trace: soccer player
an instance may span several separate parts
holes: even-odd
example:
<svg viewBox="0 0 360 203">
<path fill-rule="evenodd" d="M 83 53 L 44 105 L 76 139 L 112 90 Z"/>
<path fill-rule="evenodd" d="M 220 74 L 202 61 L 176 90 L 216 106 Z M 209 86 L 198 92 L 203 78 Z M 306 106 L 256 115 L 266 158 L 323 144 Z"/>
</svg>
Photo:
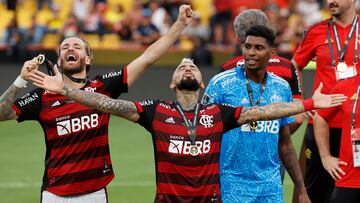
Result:
<svg viewBox="0 0 360 203">
<path fill-rule="evenodd" d="M 316 64 L 315 79 L 313 89 L 314 91 L 322 81 L 324 85 L 323 93 L 328 93 L 339 80 L 354 76 L 359 70 L 358 60 L 359 56 L 358 51 L 359 27 L 359 19 L 356 13 L 355 4 L 354 0 L 327 0 L 331 18 L 325 20 L 310 27 L 305 35 L 303 40 L 294 55 L 292 61 L 299 74 L 300 81 L 302 81 L 302 69 L 314 58 L 316 58 Z M 310 199 L 314 202 L 325 203 L 334 188 L 334 181 L 328 173 L 324 169 L 321 163 L 321 159 L 315 142 L 313 128 L 313 121 L 311 118 L 304 137 L 305 153 L 300 155 L 300 159 L 304 154 L 306 159 L 306 166 L 305 183 Z M 341 132 L 342 114 L 340 111 L 328 122 L 330 129 L 330 151 L 333 157 L 339 157 L 339 146 L 341 138 Z"/>
<path fill-rule="evenodd" d="M 105 188 L 114 177 L 109 151 L 108 140 L 108 131 L 109 115 L 84 106 L 72 101 L 61 95 L 37 88 L 21 98 L 15 100 L 17 94 L 20 89 L 26 87 L 27 80 L 35 74 L 39 65 L 38 56 L 32 60 L 25 62 L 20 75 L 15 81 L 0 97 L 0 121 L 16 119 L 20 122 L 27 120 L 37 120 L 43 128 L 45 134 L 46 146 L 45 168 L 42 187 L 42 202 L 69 202 L 73 203 L 86 202 L 107 202 Z M 89 45 L 83 40 L 77 37 L 66 38 L 60 45 L 57 63 L 61 69 L 65 84 L 74 89 L 81 89 L 86 91 L 95 92 L 116 98 L 122 93 L 126 92 L 129 86 L 152 64 L 177 40 L 186 26 L 190 23 L 193 13 L 189 5 L 182 5 L 179 9 L 179 15 L 177 20 L 166 35 L 146 49 L 144 53 L 124 68 L 114 72 L 98 76 L 91 80 L 86 80 L 92 61 L 92 54 Z"/>
<path fill-rule="evenodd" d="M 168 102 L 160 100 L 147 100 L 140 102 L 134 102 L 113 99 L 101 94 L 93 93 L 71 88 L 63 82 L 60 74 L 55 67 L 56 76 L 49 76 L 39 71 L 32 78 L 33 83 L 42 88 L 46 88 L 50 91 L 59 92 L 71 99 L 95 109 L 113 114 L 138 123 L 151 133 L 154 144 L 156 167 L 156 182 L 157 186 L 155 202 L 192 202 L 196 203 L 221 202 L 219 191 L 219 167 L 218 163 L 221 139 L 223 133 L 242 124 L 257 120 L 274 119 L 312 109 L 312 100 L 294 103 L 280 103 L 272 104 L 266 107 L 256 107 L 250 108 L 234 107 L 230 105 L 212 104 L 207 106 L 200 104 L 199 99 L 200 90 L 204 88 L 201 73 L 195 64 L 190 59 L 183 59 L 174 72 L 169 88 L 175 90 L 176 100 L 172 102 Z M 337 105 L 346 98 L 340 95 L 322 95 L 319 90 L 313 96 L 314 106 L 318 108 Z"/>
<path fill-rule="evenodd" d="M 289 60 L 274 54 L 270 58 L 266 68 L 268 72 L 270 72 L 282 78 L 288 82 L 290 86 L 292 94 L 293 99 L 300 99 L 302 98 L 300 85 L 299 84 L 296 70 L 294 68 Z M 249 9 L 242 12 L 235 18 L 234 23 L 234 30 L 236 35 L 236 39 L 240 48 L 246 39 L 246 31 L 255 25 L 269 26 L 268 19 L 265 13 L 258 9 Z M 225 63 L 221 66 L 220 71 L 221 72 L 235 68 L 243 64 L 245 59 L 243 55 L 239 55 Z M 301 124 L 303 122 L 300 116 L 297 123 Z M 294 128 L 293 131 L 295 132 L 297 128 Z"/>
<path fill-rule="evenodd" d="M 289 60 L 281 57 L 274 54 L 270 58 L 266 68 L 267 71 L 273 73 L 278 76 L 282 78 L 288 82 L 291 88 L 292 96 L 295 101 L 302 99 L 301 90 L 298 80 L 297 74 L 295 69 Z M 240 13 L 235 19 L 233 24 L 236 35 L 236 39 L 240 48 L 246 39 L 246 31 L 255 25 L 269 26 L 268 19 L 265 13 L 258 9 L 249 9 Z M 230 60 L 221 66 L 220 72 L 232 69 L 244 64 L 244 56 L 240 55 Z M 295 122 L 289 124 L 290 129 L 290 133 L 293 134 L 300 126 L 303 121 L 302 113 L 298 115 L 294 116 Z M 285 169 L 282 163 L 280 168 L 282 181 L 284 179 L 285 173 Z M 222 165 L 222 161 L 224 153 L 220 153 L 220 165 Z M 222 147 L 221 150 L 225 152 L 225 147 Z"/>
<path fill-rule="evenodd" d="M 280 167 L 279 156 L 300 194 L 301 202 L 309 202 L 296 155 L 290 136 L 289 124 L 293 122 L 293 118 L 287 117 L 271 121 L 250 122 L 223 135 L 222 147 L 222 160 L 220 172 L 221 188 L 221 193 L 223 202 L 283 202 L 283 196 L 280 172 Z M 207 103 L 224 103 L 236 106 L 264 106 L 271 103 L 280 102 L 291 102 L 292 100 L 290 88 L 287 82 L 274 74 L 267 72 L 266 68 L 269 60 L 275 51 L 274 45 L 275 37 L 272 31 L 265 26 L 255 25 L 246 31 L 246 40 L 242 45 L 242 49 L 245 60 L 244 64 L 236 68 L 221 73 L 213 77 L 210 81 L 205 91 L 203 101 Z"/>
<path fill-rule="evenodd" d="M 314 120 L 314 127 L 315 137 L 322 163 L 325 169 L 336 182 L 336 186 L 327 202 L 334 203 L 355 203 L 359 202 L 360 196 L 360 115 L 360 107 L 359 103 L 360 85 L 360 74 L 358 76 L 338 82 L 330 92 L 345 94 L 349 99 L 340 106 L 328 109 L 318 110 Z M 338 112 L 342 112 L 342 122 L 340 123 L 342 127 L 342 131 L 339 158 L 331 155 L 329 143 L 329 127 L 328 123 Z"/>
</svg>

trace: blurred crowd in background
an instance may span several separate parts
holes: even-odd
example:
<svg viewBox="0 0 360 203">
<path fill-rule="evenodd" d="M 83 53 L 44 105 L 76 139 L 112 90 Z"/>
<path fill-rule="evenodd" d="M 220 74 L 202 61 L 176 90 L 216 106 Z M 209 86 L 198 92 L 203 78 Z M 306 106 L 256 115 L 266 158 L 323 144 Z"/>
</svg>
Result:
<svg viewBox="0 0 360 203">
<path fill-rule="evenodd" d="M 196 62 L 207 65 L 211 65 L 212 52 L 222 50 L 238 53 L 232 22 L 235 16 L 244 9 L 255 8 L 263 10 L 269 18 L 270 25 L 277 35 L 277 48 L 279 55 L 291 58 L 307 27 L 328 17 L 329 17 L 326 0 L 0 0 L 0 49 L 5 50 L 9 55 L 19 59 L 24 59 L 26 50 L 55 49 L 63 38 L 76 35 L 81 36 L 88 41 L 93 49 L 135 49 L 148 46 L 166 32 L 170 26 L 176 19 L 179 5 L 186 3 L 191 5 L 196 12 L 195 18 L 190 26 L 186 30 L 183 36 L 176 44 L 176 48 L 189 51 Z"/>
</svg>

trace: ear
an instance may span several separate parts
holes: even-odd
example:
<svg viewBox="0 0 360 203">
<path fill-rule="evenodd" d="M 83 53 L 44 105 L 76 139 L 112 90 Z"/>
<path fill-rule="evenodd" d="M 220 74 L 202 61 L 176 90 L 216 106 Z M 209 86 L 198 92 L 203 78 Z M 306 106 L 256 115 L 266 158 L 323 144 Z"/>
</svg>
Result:
<svg viewBox="0 0 360 203">
<path fill-rule="evenodd" d="M 86 56 L 85 61 L 86 66 L 87 65 L 91 65 L 92 59 L 90 56 Z"/>
<path fill-rule="evenodd" d="M 172 80 L 169 86 L 171 90 L 172 89 L 175 90 L 176 86 L 175 82 L 173 81 Z"/>
<path fill-rule="evenodd" d="M 271 48 L 271 56 L 270 54 L 271 57 L 275 55 L 276 53 L 276 48 Z"/>
<path fill-rule="evenodd" d="M 205 83 L 202 81 L 200 84 L 200 88 L 203 89 L 205 88 Z"/>
<path fill-rule="evenodd" d="M 241 39 L 236 35 L 236 40 L 239 46 L 241 47 L 242 43 Z"/>
</svg>

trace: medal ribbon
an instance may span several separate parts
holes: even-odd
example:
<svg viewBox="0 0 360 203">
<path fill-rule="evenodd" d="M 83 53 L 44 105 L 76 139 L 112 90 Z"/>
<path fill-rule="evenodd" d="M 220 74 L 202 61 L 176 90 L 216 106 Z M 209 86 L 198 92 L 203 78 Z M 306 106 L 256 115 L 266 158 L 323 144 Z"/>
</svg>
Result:
<svg viewBox="0 0 360 203">
<path fill-rule="evenodd" d="M 195 108 L 195 110 L 193 120 L 191 124 L 186 117 L 184 112 L 182 108 L 179 103 L 175 102 L 174 103 L 174 104 L 176 108 L 182 117 L 183 119 L 188 132 L 189 137 L 191 142 L 191 145 L 196 145 L 196 133 L 197 119 L 200 105 L 199 101 L 197 104 Z"/>
<path fill-rule="evenodd" d="M 358 41 L 359 31 L 358 18 L 356 15 L 352 23 L 352 26 L 346 40 L 345 41 L 343 49 L 341 50 L 340 40 L 339 37 L 335 22 L 331 19 L 328 24 L 327 35 L 328 43 L 333 67 L 336 67 L 336 63 L 335 56 L 331 41 L 330 30 L 330 23 L 333 28 L 335 37 L 336 45 L 338 51 L 339 57 L 339 62 L 344 62 L 344 57 L 349 45 L 354 29 L 356 29 L 355 39 L 354 52 L 354 64 L 357 64 L 358 60 Z"/>
<path fill-rule="evenodd" d="M 249 98 L 251 105 L 252 106 L 258 106 L 260 103 L 261 97 L 265 89 L 266 81 L 266 76 L 267 76 L 265 72 L 265 75 L 262 82 L 261 87 L 261 88 L 258 101 L 254 104 L 253 94 L 252 89 L 250 85 L 250 82 L 246 74 L 246 71 L 243 69 L 246 81 L 246 85 Z"/>
</svg>

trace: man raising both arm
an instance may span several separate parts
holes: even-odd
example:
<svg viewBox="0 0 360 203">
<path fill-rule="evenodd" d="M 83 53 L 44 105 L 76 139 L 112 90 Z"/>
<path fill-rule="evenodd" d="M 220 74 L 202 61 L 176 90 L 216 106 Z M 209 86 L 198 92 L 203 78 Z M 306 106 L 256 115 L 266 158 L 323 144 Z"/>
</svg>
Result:
<svg viewBox="0 0 360 203">
<path fill-rule="evenodd" d="M 87 202 L 107 202 L 107 198 L 105 188 L 114 177 L 109 151 L 108 140 L 108 131 L 109 115 L 76 103 L 61 95 L 37 88 L 24 97 L 15 100 L 18 90 L 26 86 L 27 80 L 36 74 L 39 64 L 35 57 L 33 60 L 25 62 L 20 75 L 16 80 L 0 97 L 0 121 L 16 119 L 20 122 L 27 120 L 37 120 L 41 125 L 45 133 L 47 151 L 45 159 L 45 168 L 42 189 L 42 203 L 70 200 L 66 197 L 71 196 L 71 203 Z M 144 53 L 123 69 L 97 77 L 91 81 L 86 79 L 92 63 L 92 52 L 87 42 L 78 37 L 66 38 L 60 45 L 57 63 L 61 70 L 65 84 L 74 89 L 82 89 L 86 91 L 94 91 L 115 98 L 127 91 L 128 85 L 132 85 L 139 76 L 164 53 L 179 37 L 186 26 L 190 23 L 193 13 L 189 5 L 182 5 L 179 9 L 179 16 L 166 35 L 146 49 Z M 80 121 L 85 123 L 76 124 Z"/>
</svg>

